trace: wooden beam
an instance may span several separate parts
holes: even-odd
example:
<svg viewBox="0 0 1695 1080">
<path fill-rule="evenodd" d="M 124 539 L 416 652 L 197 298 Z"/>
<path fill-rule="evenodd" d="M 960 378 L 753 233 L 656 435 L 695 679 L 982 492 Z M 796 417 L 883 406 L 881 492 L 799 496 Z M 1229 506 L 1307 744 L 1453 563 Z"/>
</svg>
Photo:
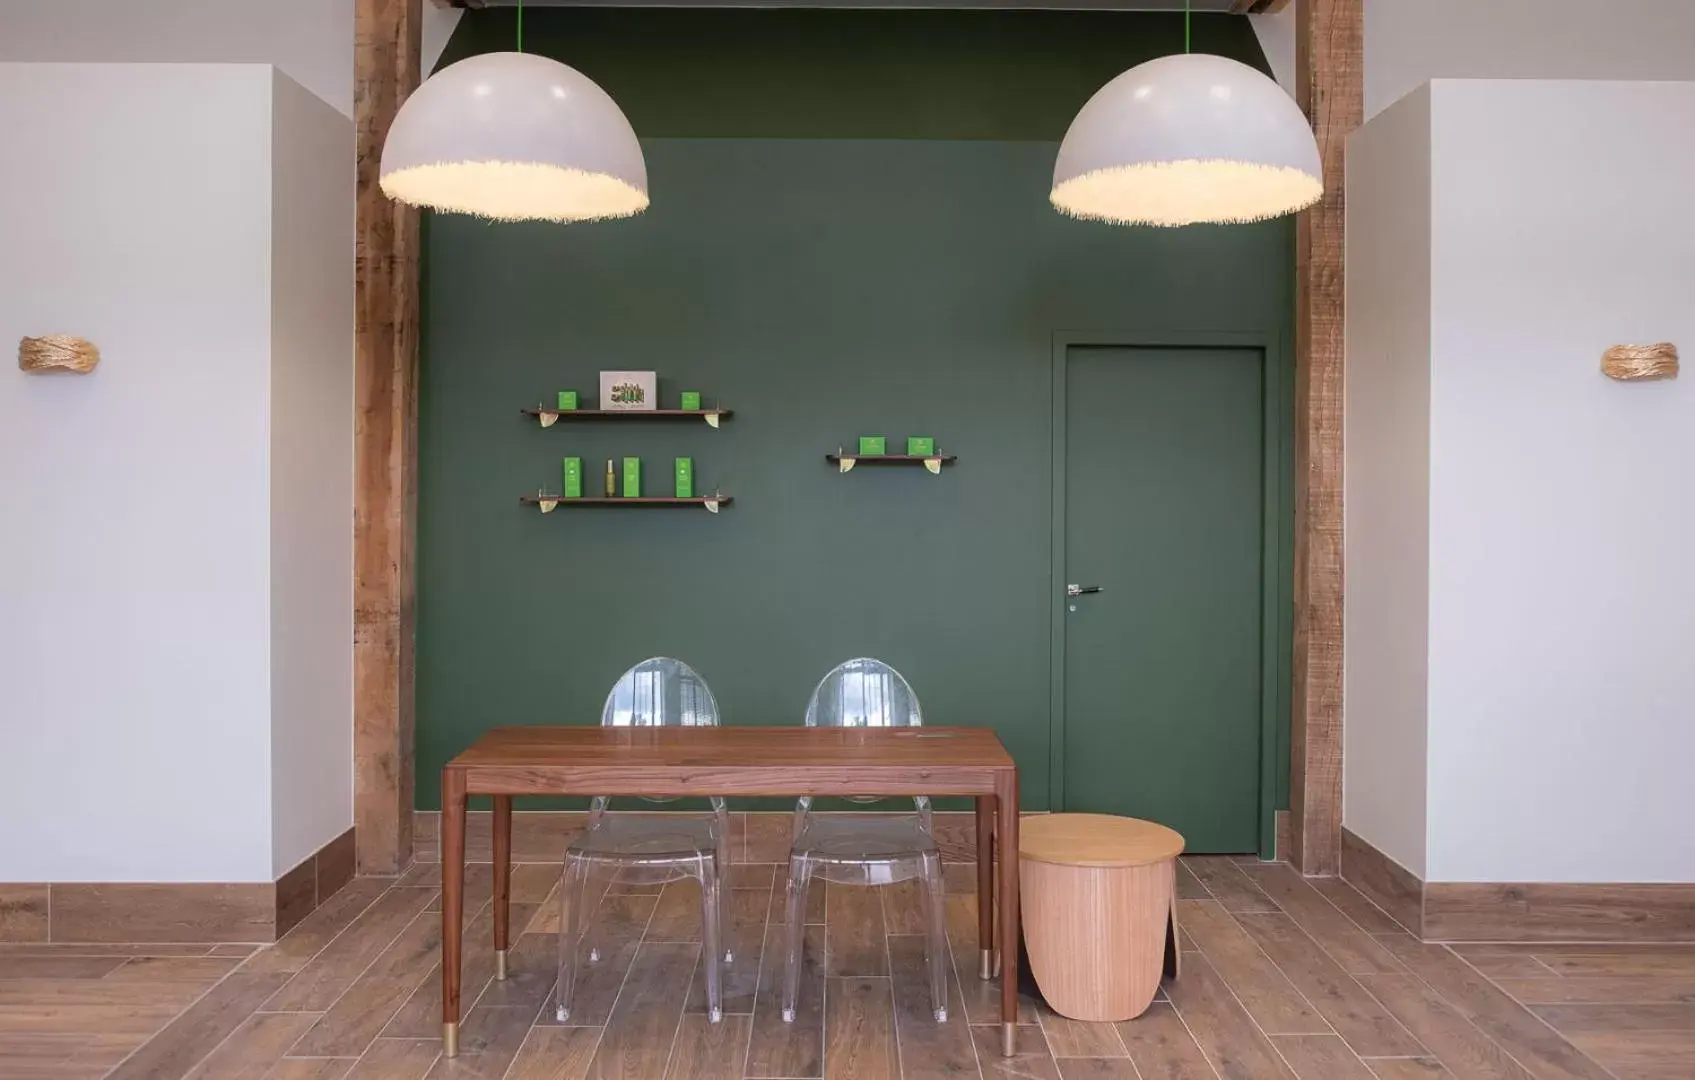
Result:
<svg viewBox="0 0 1695 1080">
<path fill-rule="evenodd" d="M 411 862 L 414 780 L 414 575 L 419 274 L 418 218 L 416 212 L 388 200 L 378 185 L 381 150 L 395 113 L 420 81 L 422 0 L 355 0 L 356 243 L 356 417 L 354 711 L 355 820 L 360 874 L 394 874 Z"/>
<path fill-rule="evenodd" d="M 1321 203 L 1300 215 L 1297 224 L 1295 443 L 1296 504 L 1295 524 L 1293 702 L 1291 721 L 1291 862 L 1308 875 L 1335 875 L 1340 867 L 1342 766 L 1343 457 L 1345 141 L 1363 119 L 1362 0 L 1304 0 L 1297 6 L 1297 98 L 1316 131 L 1323 166 L 1325 193 Z"/>
</svg>

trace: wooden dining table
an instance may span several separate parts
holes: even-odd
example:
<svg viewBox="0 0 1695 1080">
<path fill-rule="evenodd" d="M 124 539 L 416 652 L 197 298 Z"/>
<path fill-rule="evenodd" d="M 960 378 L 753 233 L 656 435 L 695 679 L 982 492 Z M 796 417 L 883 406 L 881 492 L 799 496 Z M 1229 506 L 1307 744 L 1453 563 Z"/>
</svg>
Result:
<svg viewBox="0 0 1695 1080">
<path fill-rule="evenodd" d="M 983 728 L 637 727 L 507 727 L 490 731 L 443 767 L 441 809 L 443 1054 L 457 1057 L 461 1002 L 461 968 L 467 798 L 485 795 L 493 798 L 493 929 L 497 979 L 506 977 L 510 932 L 511 816 L 514 796 L 971 796 L 975 798 L 980 979 L 1001 972 L 1002 1053 L 1016 1054 L 1019 909 L 1018 772 L 1014 761 L 993 732 Z"/>
</svg>

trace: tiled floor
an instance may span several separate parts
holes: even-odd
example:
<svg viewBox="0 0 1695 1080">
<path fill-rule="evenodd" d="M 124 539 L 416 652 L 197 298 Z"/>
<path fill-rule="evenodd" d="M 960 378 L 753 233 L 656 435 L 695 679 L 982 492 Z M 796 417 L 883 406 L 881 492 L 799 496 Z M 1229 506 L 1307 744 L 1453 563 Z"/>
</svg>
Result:
<svg viewBox="0 0 1695 1080">
<path fill-rule="evenodd" d="M 400 1080 L 444 1076 L 521 1080 L 737 1078 L 1138 1080 L 1470 1080 L 1688 1080 L 1695 1077 L 1695 946 L 1422 946 L 1344 883 L 1304 881 L 1286 866 L 1188 858 L 1180 877 L 1184 973 L 1142 1019 L 1114 1026 L 1072 1023 L 1029 1001 L 1018 1060 L 997 1057 L 993 986 L 977 982 L 974 900 L 966 891 L 949 899 L 957 975 L 950 1022 L 929 1019 L 916 893 L 907 888 L 813 890 L 807 974 L 797 1022 L 781 1024 L 774 1002 L 779 900 L 775 866 L 739 866 L 734 877 L 735 948 L 724 1023 L 710 1026 L 701 1011 L 693 884 L 608 894 L 599 917 L 606 958 L 583 978 L 572 1028 L 552 1024 L 556 865 L 523 863 L 515 870 L 513 979 L 492 982 L 487 866 L 474 867 L 470 879 L 462 1057 L 438 1059 L 439 867 L 420 864 L 398 881 L 357 879 L 274 947 L 0 945 L 0 1076 L 311 1080 Z M 968 888 L 969 871 L 949 878 Z"/>
</svg>

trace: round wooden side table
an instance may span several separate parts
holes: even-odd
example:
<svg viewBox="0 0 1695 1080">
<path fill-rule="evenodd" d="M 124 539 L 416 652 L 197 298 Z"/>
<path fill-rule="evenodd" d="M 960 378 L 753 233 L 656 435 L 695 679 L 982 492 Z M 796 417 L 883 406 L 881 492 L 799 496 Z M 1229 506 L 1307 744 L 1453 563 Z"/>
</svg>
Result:
<svg viewBox="0 0 1695 1080">
<path fill-rule="evenodd" d="M 1081 1021 L 1114 1022 L 1136 1018 L 1149 1007 L 1163 974 L 1177 975 L 1176 910 L 1174 900 L 1175 858 L 1184 850 L 1183 836 L 1157 823 L 1110 815 L 1062 814 L 1028 816 L 1021 824 L 1019 840 L 1022 927 L 1032 973 L 1048 1005 L 1058 1014 Z"/>
</svg>

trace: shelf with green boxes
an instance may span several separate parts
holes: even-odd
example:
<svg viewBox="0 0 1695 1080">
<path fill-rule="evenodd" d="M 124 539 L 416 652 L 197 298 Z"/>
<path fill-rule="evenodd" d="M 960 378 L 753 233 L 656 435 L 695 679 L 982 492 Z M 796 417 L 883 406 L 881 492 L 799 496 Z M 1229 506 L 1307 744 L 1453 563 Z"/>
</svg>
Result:
<svg viewBox="0 0 1695 1080">
<path fill-rule="evenodd" d="M 722 507 L 732 504 L 734 497 L 716 493 L 712 495 L 682 498 L 645 496 L 637 497 L 565 497 L 551 494 L 539 493 L 519 497 L 522 504 L 536 506 L 544 515 L 562 507 L 578 508 L 597 507 L 641 507 L 652 508 L 701 507 L 714 514 Z"/>
<path fill-rule="evenodd" d="M 695 495 L 693 457 L 675 458 L 675 494 L 671 496 L 643 496 L 642 459 L 632 456 L 623 457 L 621 473 L 613 459 L 608 458 L 604 497 L 586 497 L 587 482 L 581 457 L 570 456 L 563 459 L 563 485 L 555 495 L 549 486 L 538 489 L 537 494 L 519 497 L 523 504 L 537 506 L 542 514 L 550 513 L 561 506 L 700 506 L 715 514 L 734 499 L 719 492 L 704 496 Z M 700 410 L 585 411 L 568 408 L 550 410 L 538 407 L 521 411 L 531 415 L 544 414 L 543 426 L 550 426 L 545 416 L 608 419 L 641 416 L 675 419 L 702 415 Z M 730 416 L 729 410 L 717 410 L 715 415 Z"/>
<path fill-rule="evenodd" d="M 877 455 L 861 456 L 837 453 L 824 455 L 826 460 L 837 465 L 840 472 L 845 473 L 851 471 L 857 464 L 889 466 L 922 466 L 933 474 L 939 474 L 941 466 L 954 464 L 957 459 L 955 455 Z"/>
<path fill-rule="evenodd" d="M 906 454 L 889 454 L 885 452 L 887 441 L 884 436 L 861 436 L 858 441 L 858 454 L 850 454 L 840 447 L 836 453 L 825 455 L 826 460 L 837 465 L 839 473 L 851 472 L 857 464 L 893 466 L 921 466 L 934 475 L 939 475 L 942 467 L 956 462 L 956 456 L 937 452 L 934 438 L 914 436 L 907 438 Z"/>
<path fill-rule="evenodd" d="M 614 459 L 608 458 L 603 497 L 586 496 L 582 458 L 573 456 L 563 458 L 563 484 L 556 495 L 547 485 L 540 488 L 534 496 L 521 496 L 521 503 L 537 506 L 543 514 L 550 513 L 561 505 L 634 506 L 702 506 L 715 515 L 721 506 L 734 501 L 718 491 L 704 497 L 695 495 L 692 457 L 677 457 L 674 462 L 675 475 L 674 494 L 670 496 L 643 496 L 642 463 L 639 457 L 623 457 L 621 482 Z"/>
<path fill-rule="evenodd" d="M 703 409 L 598 410 L 545 408 L 539 407 L 521 409 L 522 414 L 536 417 L 543 428 L 552 427 L 558 420 L 601 421 L 669 421 L 704 420 L 710 427 L 718 428 L 723 420 L 732 418 L 734 410 L 721 408 Z"/>
</svg>

